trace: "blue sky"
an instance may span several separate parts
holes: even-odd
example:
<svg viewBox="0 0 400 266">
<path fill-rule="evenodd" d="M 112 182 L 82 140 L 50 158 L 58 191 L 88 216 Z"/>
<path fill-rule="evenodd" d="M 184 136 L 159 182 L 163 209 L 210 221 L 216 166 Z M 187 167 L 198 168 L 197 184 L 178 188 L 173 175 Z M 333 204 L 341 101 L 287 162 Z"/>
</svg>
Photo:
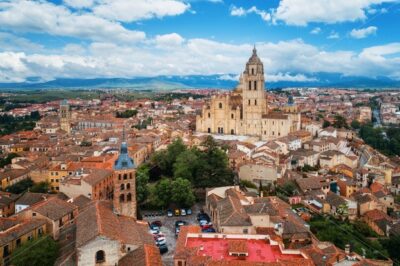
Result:
<svg viewBox="0 0 400 266">
<path fill-rule="evenodd" d="M 236 79 L 251 53 L 252 46 L 256 43 L 259 54 L 265 65 L 267 81 L 310 81 L 319 79 L 317 72 L 337 73 L 347 76 L 383 76 L 398 80 L 400 76 L 400 0 L 241 0 L 237 1 L 219 0 L 62 0 L 44 1 L 0 0 L 0 82 L 22 82 L 28 79 L 50 80 L 56 78 L 128 77 L 166 75 L 221 74 L 221 78 Z"/>
</svg>

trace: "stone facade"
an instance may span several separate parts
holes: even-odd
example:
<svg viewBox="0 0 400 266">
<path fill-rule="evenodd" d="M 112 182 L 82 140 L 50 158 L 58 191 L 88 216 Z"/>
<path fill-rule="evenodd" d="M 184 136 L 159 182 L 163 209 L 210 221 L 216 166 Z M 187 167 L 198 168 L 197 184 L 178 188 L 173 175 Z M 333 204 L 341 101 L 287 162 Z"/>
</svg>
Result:
<svg viewBox="0 0 400 266">
<path fill-rule="evenodd" d="M 67 101 L 65 100 L 61 102 L 60 107 L 60 128 L 69 134 L 71 133 L 71 118 L 70 107 Z"/>
<path fill-rule="evenodd" d="M 241 76 L 239 84 L 235 90 L 231 93 L 212 96 L 211 101 L 202 108 L 201 114 L 197 116 L 196 123 L 196 130 L 199 132 L 219 134 L 245 135 L 256 136 L 264 140 L 268 140 L 281 137 L 286 136 L 290 133 L 300 129 L 300 115 L 297 110 L 297 106 L 292 103 L 283 108 L 282 112 L 271 112 L 268 108 L 267 97 L 265 89 L 265 85 L 263 64 L 257 55 L 255 48 L 252 55 L 246 65 L 245 70 Z"/>
</svg>

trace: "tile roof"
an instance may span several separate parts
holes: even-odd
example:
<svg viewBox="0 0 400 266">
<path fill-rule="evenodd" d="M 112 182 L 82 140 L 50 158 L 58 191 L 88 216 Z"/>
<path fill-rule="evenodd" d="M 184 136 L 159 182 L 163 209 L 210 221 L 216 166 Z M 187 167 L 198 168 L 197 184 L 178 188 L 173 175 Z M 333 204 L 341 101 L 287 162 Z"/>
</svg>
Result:
<svg viewBox="0 0 400 266">
<path fill-rule="evenodd" d="M 22 236 L 43 225 L 46 224 L 46 220 L 42 219 L 33 219 L 29 220 L 24 220 L 15 224 L 11 224 L 7 225 L 12 227 L 8 227 L 5 231 L 0 232 L 0 246 L 3 246 L 7 244 L 13 240 L 17 239 Z M 1 221 L 4 218 L 0 218 Z"/>
<path fill-rule="evenodd" d="M 31 210 L 49 218 L 50 219 L 54 221 L 59 219 L 68 214 L 71 213 L 78 208 L 77 206 L 73 205 L 73 204 L 60 199 L 56 197 L 53 197 L 46 200 L 38 203 L 32 206 L 31 205 Z"/>
<path fill-rule="evenodd" d="M 136 249 L 130 252 L 119 260 L 118 265 L 119 266 L 161 266 L 163 265 L 161 259 L 160 252 L 158 247 L 154 245 L 145 244 L 141 246 L 140 246 Z"/>
<path fill-rule="evenodd" d="M 34 193 L 27 191 L 29 192 L 25 192 L 16 202 L 17 205 L 26 205 L 30 206 L 44 200 L 48 197 L 50 196 L 50 195 L 43 193 Z"/>
<path fill-rule="evenodd" d="M 148 225 L 144 222 L 138 222 L 134 219 L 129 217 L 116 215 L 112 209 L 112 203 L 107 201 L 94 201 L 81 212 L 77 218 L 76 246 L 79 247 L 84 245 L 93 239 L 98 236 L 105 236 L 111 239 L 117 240 L 124 244 L 140 245 L 145 244 L 153 244 L 154 242 L 153 238 L 148 232 Z"/>
</svg>

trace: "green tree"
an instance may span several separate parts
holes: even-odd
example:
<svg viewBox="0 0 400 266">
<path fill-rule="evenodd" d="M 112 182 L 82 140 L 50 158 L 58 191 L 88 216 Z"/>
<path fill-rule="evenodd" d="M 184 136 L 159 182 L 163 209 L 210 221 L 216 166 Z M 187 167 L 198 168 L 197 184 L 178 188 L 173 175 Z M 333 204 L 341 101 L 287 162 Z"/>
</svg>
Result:
<svg viewBox="0 0 400 266">
<path fill-rule="evenodd" d="M 359 129 L 361 126 L 360 122 L 357 120 L 353 120 L 351 123 L 351 127 L 354 129 Z"/>
<path fill-rule="evenodd" d="M 8 192 L 16 194 L 19 194 L 24 192 L 28 190 L 27 189 L 33 186 L 34 184 L 34 182 L 29 178 L 27 179 L 21 180 L 21 181 L 13 185 L 7 187 L 6 190 Z"/>
<path fill-rule="evenodd" d="M 146 164 L 142 164 L 142 165 L 138 167 L 136 174 L 136 195 L 138 204 L 144 203 L 146 200 L 149 194 L 148 182 L 149 180 L 149 172 L 150 170 L 148 165 Z"/>
<path fill-rule="evenodd" d="M 348 126 L 345 118 L 344 117 L 340 115 L 336 115 L 335 118 L 335 120 L 333 124 L 333 127 L 338 128 L 348 128 Z"/>
<path fill-rule="evenodd" d="M 35 266 L 50 265 L 54 265 L 58 255 L 59 248 L 56 242 L 49 236 L 45 236 L 35 240 L 29 241 L 14 251 L 11 256 L 11 264 L 17 266 L 23 266 L 28 265 Z"/>
<path fill-rule="evenodd" d="M 198 175 L 201 171 L 202 165 L 202 160 L 200 152 L 197 148 L 194 148 L 190 149 L 183 152 L 177 157 L 176 161 L 173 166 L 174 168 L 174 177 L 177 178 L 183 178 L 188 180 L 193 183 L 198 176 Z"/>
<path fill-rule="evenodd" d="M 12 160 L 13 159 L 19 156 L 19 155 L 15 153 L 11 153 L 9 154 L 4 158 L 0 159 L 0 168 L 2 168 L 7 165 L 10 164 L 11 164 Z"/>
<path fill-rule="evenodd" d="M 400 265 L 400 251 L 399 253 L 400 247 L 400 235 L 393 235 L 389 237 L 391 238 L 385 239 L 381 239 L 380 242 L 381 242 L 383 247 L 388 251 L 390 258 L 394 261 L 394 265 Z"/>
<path fill-rule="evenodd" d="M 325 120 L 324 120 L 323 124 L 323 128 L 326 128 L 332 125 L 331 124 L 329 121 Z"/>
<path fill-rule="evenodd" d="M 161 207 L 167 207 L 170 202 L 171 202 L 172 194 L 172 184 L 171 180 L 167 178 L 163 178 L 156 184 L 154 192 L 155 193 L 154 197 L 155 203 L 154 201 L 153 205 Z"/>
<path fill-rule="evenodd" d="M 178 178 L 172 182 L 171 185 L 172 198 L 171 199 L 172 201 L 180 206 L 184 207 L 188 207 L 192 206 L 195 201 L 195 197 L 192 190 L 190 181 L 180 178 Z"/>
<path fill-rule="evenodd" d="M 160 172 L 164 175 L 168 177 L 172 177 L 173 175 L 173 166 L 177 159 L 179 155 L 187 149 L 185 145 L 182 140 L 182 139 L 179 138 L 175 140 L 168 146 L 167 150 L 156 152 L 152 158 L 151 163 L 155 166 L 159 168 Z"/>
<path fill-rule="evenodd" d="M 240 186 L 243 187 L 257 189 L 257 187 L 253 182 L 246 180 L 240 180 Z M 260 186 L 260 192 L 262 189 L 261 180 L 259 184 Z"/>
<path fill-rule="evenodd" d="M 48 182 L 42 181 L 44 182 L 40 182 L 33 185 L 30 189 L 31 192 L 38 193 L 48 193 L 50 185 Z"/>
<path fill-rule="evenodd" d="M 131 109 L 133 110 L 126 110 L 123 112 L 117 112 L 116 115 L 117 118 L 129 118 L 137 115 L 138 111 L 135 109 Z"/>
</svg>

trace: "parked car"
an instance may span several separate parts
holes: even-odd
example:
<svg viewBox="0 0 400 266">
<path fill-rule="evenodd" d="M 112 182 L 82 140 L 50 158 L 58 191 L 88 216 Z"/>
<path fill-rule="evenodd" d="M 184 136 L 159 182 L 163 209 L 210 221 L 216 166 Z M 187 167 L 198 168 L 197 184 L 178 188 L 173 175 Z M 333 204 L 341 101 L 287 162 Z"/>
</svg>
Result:
<svg viewBox="0 0 400 266">
<path fill-rule="evenodd" d="M 200 226 L 203 226 L 209 223 L 207 220 L 200 220 L 199 223 Z"/>
<path fill-rule="evenodd" d="M 192 214 L 192 210 L 189 208 L 190 209 L 186 209 L 186 213 L 187 215 L 191 215 Z"/>
<path fill-rule="evenodd" d="M 172 217 L 173 215 L 173 211 L 170 209 L 167 210 L 167 215 L 168 217 Z"/>
<path fill-rule="evenodd" d="M 210 227 L 211 228 L 203 229 L 202 228 L 202 232 L 209 233 L 215 233 L 216 232 L 214 228 Z"/>
<path fill-rule="evenodd" d="M 200 228 L 205 229 L 212 228 L 212 224 L 210 223 L 208 223 L 200 226 L 202 227 Z"/>
<path fill-rule="evenodd" d="M 183 225 L 187 225 L 187 223 L 188 222 L 179 220 L 175 222 L 175 227 L 177 228 L 178 226 L 178 228 Z"/>
<path fill-rule="evenodd" d="M 160 221 L 156 220 L 158 221 L 154 221 L 150 224 L 152 225 L 156 225 L 155 226 L 161 227 L 162 225 L 161 221 Z"/>
<path fill-rule="evenodd" d="M 210 217 L 205 213 L 200 213 L 197 215 L 197 219 L 198 221 L 203 220 L 205 220 L 209 222 L 210 221 Z"/>
<path fill-rule="evenodd" d="M 151 223 L 149 227 L 150 227 L 150 229 L 159 231 L 160 229 L 160 227 L 158 225 Z"/>
<path fill-rule="evenodd" d="M 164 238 L 160 238 L 156 240 L 156 245 L 158 246 L 167 244 L 166 243 L 166 239 Z"/>
<path fill-rule="evenodd" d="M 160 245 L 158 246 L 160 251 L 160 254 L 164 254 L 168 252 L 168 248 L 166 244 L 162 244 L 164 245 Z"/>
<path fill-rule="evenodd" d="M 150 234 L 154 234 L 152 235 L 156 234 L 159 234 L 160 233 L 159 230 L 154 229 L 151 229 L 149 230 Z"/>
<path fill-rule="evenodd" d="M 181 209 L 181 216 L 186 216 L 186 210 L 185 209 Z"/>
<path fill-rule="evenodd" d="M 175 216 L 179 216 L 180 214 L 180 210 L 179 209 L 175 209 L 174 214 L 175 212 Z"/>
</svg>

